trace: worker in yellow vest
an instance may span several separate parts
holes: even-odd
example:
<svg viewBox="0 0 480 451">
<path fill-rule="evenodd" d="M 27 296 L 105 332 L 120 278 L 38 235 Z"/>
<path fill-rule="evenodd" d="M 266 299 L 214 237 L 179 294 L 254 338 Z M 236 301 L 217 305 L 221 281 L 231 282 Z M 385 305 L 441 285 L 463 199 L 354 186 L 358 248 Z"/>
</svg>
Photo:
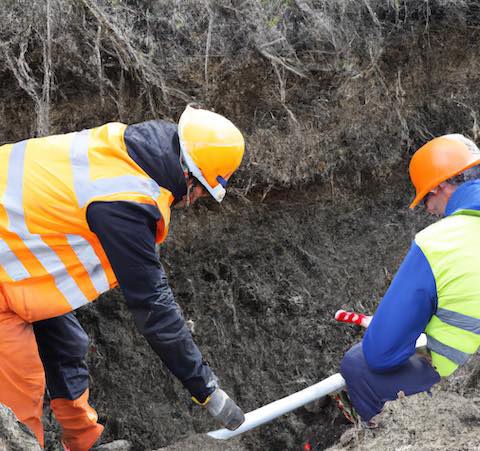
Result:
<svg viewBox="0 0 480 451">
<path fill-rule="evenodd" d="M 45 383 L 51 399 L 51 407 L 63 429 L 63 445 L 72 451 L 86 451 L 96 442 L 104 429 L 97 421 L 97 414 L 88 402 L 88 370 L 84 360 L 89 340 L 72 311 L 94 300 L 102 293 L 119 284 L 138 328 L 168 368 L 190 392 L 194 401 L 202 405 L 226 428 L 235 429 L 245 420 L 242 411 L 219 387 L 217 378 L 202 358 L 174 299 L 163 269 L 156 256 L 156 244 L 163 242 L 168 232 L 171 207 L 187 207 L 204 195 L 210 194 L 218 202 L 222 201 L 228 179 L 240 165 L 245 147 L 243 136 L 234 124 L 218 114 L 188 105 L 178 124 L 157 120 L 131 125 L 112 123 L 75 133 L 31 139 L 2 146 L 0 150 L 0 402 L 11 408 L 20 420 L 32 430 L 42 446 L 44 437 L 41 421 Z"/>
<path fill-rule="evenodd" d="M 428 390 L 443 377 L 449 376 L 475 353 L 480 344 L 480 165 L 480 150 L 471 140 L 459 134 L 440 136 L 428 142 L 415 153 L 410 164 L 410 176 L 417 193 L 409 208 L 413 208 L 422 201 L 430 214 L 445 217 L 418 233 L 410 249 L 370 322 L 361 315 L 348 315 L 337 311 L 337 320 L 356 323 L 368 328 L 362 343 L 356 345 L 346 353 L 341 363 L 341 371 L 349 390 L 340 397 L 340 404 L 349 419 L 359 416 L 365 424 L 381 411 L 386 400 L 395 400 L 400 394 L 409 395 Z M 416 341 L 422 333 L 426 333 L 428 357 L 416 354 Z"/>
</svg>

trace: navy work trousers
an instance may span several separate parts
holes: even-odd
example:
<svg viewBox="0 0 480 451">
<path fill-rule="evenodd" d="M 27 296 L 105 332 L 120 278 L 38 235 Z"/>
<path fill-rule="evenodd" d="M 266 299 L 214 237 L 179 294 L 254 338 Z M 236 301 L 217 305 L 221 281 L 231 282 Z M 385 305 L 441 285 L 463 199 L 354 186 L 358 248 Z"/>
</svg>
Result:
<svg viewBox="0 0 480 451">
<path fill-rule="evenodd" d="M 426 359 L 418 355 L 413 355 L 405 364 L 390 372 L 378 373 L 370 370 L 363 355 L 362 344 L 358 343 L 351 348 L 345 355 L 340 366 L 340 371 L 347 384 L 349 397 L 355 409 L 363 421 L 367 422 L 381 411 L 386 401 L 397 399 L 399 392 L 403 392 L 406 396 L 430 390 L 435 383 L 440 382 L 440 376 Z"/>
<path fill-rule="evenodd" d="M 88 387 L 88 368 L 85 361 L 85 356 L 88 349 L 88 337 L 73 312 L 61 316 L 33 323 L 33 327 L 40 357 L 44 367 L 48 391 L 51 399 L 63 398 L 73 400 L 78 398 Z"/>
</svg>

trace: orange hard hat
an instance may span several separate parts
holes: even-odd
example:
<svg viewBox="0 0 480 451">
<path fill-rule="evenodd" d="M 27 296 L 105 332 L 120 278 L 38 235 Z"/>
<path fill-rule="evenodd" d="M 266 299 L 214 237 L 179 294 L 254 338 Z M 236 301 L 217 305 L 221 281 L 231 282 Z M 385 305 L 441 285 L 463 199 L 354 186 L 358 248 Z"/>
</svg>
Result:
<svg viewBox="0 0 480 451">
<path fill-rule="evenodd" d="M 242 134 L 236 126 L 222 115 L 202 109 L 195 108 L 188 105 L 180 117 L 178 130 L 182 155 L 184 161 L 192 175 L 196 177 L 208 192 L 219 202 L 223 200 L 227 180 L 240 165 L 245 151 L 245 142 Z"/>
<path fill-rule="evenodd" d="M 409 170 L 411 180 L 416 190 L 416 195 L 409 208 L 413 208 L 431 191 L 441 183 L 450 178 L 459 174 L 467 169 L 480 163 L 480 151 L 473 141 L 460 134 L 450 134 L 433 139 L 416 151 L 411 160 Z"/>
</svg>

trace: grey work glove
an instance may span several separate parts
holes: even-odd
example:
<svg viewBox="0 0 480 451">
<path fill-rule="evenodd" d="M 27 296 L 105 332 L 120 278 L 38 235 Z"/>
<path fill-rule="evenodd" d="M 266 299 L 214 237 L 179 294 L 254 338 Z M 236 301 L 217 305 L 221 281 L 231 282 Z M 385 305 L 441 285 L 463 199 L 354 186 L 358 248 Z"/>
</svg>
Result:
<svg viewBox="0 0 480 451">
<path fill-rule="evenodd" d="M 216 388 L 203 405 L 211 415 L 225 427 L 230 430 L 236 430 L 245 421 L 245 417 L 241 409 L 236 404 L 224 391 L 219 388 Z"/>
</svg>

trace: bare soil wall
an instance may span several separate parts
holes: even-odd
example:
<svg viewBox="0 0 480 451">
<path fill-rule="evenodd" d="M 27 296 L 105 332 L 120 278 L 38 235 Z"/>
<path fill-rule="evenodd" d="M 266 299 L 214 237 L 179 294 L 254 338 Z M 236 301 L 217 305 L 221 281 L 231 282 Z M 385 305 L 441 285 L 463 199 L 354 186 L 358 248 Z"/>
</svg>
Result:
<svg viewBox="0 0 480 451">
<path fill-rule="evenodd" d="M 224 385 L 247 411 L 304 388 L 337 371 L 338 362 L 350 344 L 361 338 L 361 330 L 336 324 L 332 317 L 338 308 L 351 308 L 370 313 L 387 286 L 416 229 L 420 227 L 423 218 L 392 206 L 351 196 L 346 203 L 329 190 L 274 194 L 268 202 L 251 199 L 230 200 L 221 208 L 205 203 L 188 212 L 175 215 L 170 237 L 161 252 L 174 292 L 187 320 L 191 321 L 195 338 Z M 171 377 L 135 330 L 119 290 L 115 290 L 103 296 L 95 306 L 79 310 L 78 315 L 92 339 L 89 360 L 92 377 L 92 395 L 110 438 L 125 438 L 134 442 L 138 450 L 166 446 L 194 432 L 200 433 L 215 429 L 216 425 L 199 408 L 194 407 L 180 385 Z M 294 450 L 309 440 L 321 449 L 333 443 L 345 428 L 334 406 L 329 405 L 322 409 L 316 406 L 287 415 L 270 425 L 245 435 L 240 442 L 248 449 Z"/>
</svg>

